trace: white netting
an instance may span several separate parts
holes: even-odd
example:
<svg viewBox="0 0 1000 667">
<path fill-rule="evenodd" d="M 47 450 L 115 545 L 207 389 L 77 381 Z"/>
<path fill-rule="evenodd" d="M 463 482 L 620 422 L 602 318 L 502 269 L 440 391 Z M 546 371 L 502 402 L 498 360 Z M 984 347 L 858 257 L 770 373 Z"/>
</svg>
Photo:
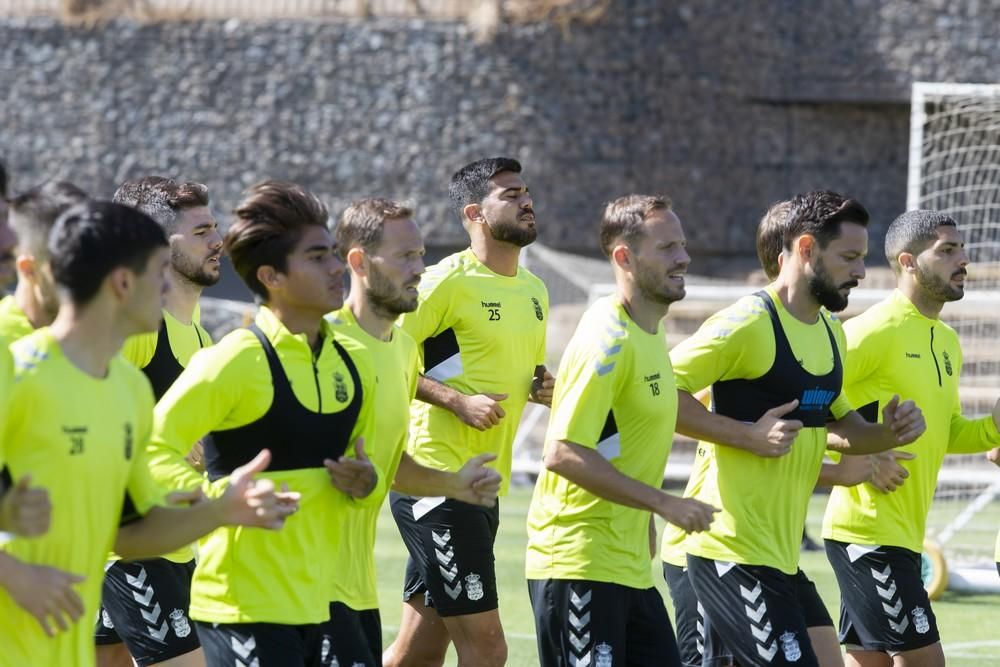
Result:
<svg viewBox="0 0 1000 667">
<path fill-rule="evenodd" d="M 1000 325 L 1000 85 L 933 84 L 917 83 L 913 87 L 908 209 L 932 209 L 950 213 L 960 225 L 971 260 L 964 302 L 947 306 L 942 317 L 959 332 L 964 354 L 961 393 L 965 415 L 974 416 L 989 414 L 1000 392 L 1000 358 L 996 346 Z M 1000 472 L 980 455 L 948 457 L 943 468 L 928 528 L 928 536 L 943 544 L 950 563 L 987 563 L 993 560 L 993 543 L 1000 520 L 1000 504 L 995 499 L 1000 489 Z"/>
</svg>

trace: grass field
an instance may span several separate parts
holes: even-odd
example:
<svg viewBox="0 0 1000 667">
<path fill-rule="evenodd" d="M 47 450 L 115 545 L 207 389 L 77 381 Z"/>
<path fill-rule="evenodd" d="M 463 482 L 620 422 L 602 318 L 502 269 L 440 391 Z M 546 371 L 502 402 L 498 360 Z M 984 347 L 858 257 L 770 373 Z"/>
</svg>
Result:
<svg viewBox="0 0 1000 667">
<path fill-rule="evenodd" d="M 533 622 L 524 576 L 525 518 L 531 494 L 530 488 L 514 488 L 501 504 L 501 523 L 496 545 L 497 572 L 500 583 L 500 608 L 509 648 L 509 666 L 514 667 L 531 667 L 537 665 Z M 1000 596 L 947 594 L 934 604 L 949 667 L 994 667 L 1000 664 Z M 386 505 L 380 517 L 377 550 L 379 573 L 379 591 L 386 644 L 392 641 L 399 623 L 401 582 L 406 560 L 406 553 Z M 834 577 L 824 553 L 803 553 L 802 567 L 815 582 L 834 619 L 838 619 L 839 594 Z M 809 515 L 809 532 L 817 538 L 826 496 L 814 496 Z M 654 577 L 669 607 L 670 601 L 658 570 Z M 456 665 L 453 654 L 446 664 Z"/>
</svg>

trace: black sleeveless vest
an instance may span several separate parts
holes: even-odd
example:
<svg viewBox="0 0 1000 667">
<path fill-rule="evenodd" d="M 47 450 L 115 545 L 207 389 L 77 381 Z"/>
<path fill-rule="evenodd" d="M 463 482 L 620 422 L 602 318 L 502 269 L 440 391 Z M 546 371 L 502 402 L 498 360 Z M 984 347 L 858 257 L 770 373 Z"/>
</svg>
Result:
<svg viewBox="0 0 1000 667">
<path fill-rule="evenodd" d="M 793 352 L 770 295 L 765 291 L 754 293 L 763 303 L 769 314 L 775 339 L 775 356 L 771 368 L 762 376 L 753 380 L 741 379 L 716 382 L 712 387 L 713 412 L 745 422 L 756 422 L 768 409 L 799 399 L 798 408 L 783 418 L 801 420 L 805 427 L 822 427 L 828 420 L 830 406 L 841 390 L 843 378 L 842 362 L 834 335 L 821 313 L 820 318 L 826 328 L 834 360 L 833 368 L 828 374 L 820 376 L 811 374 L 800 365 Z"/>
<path fill-rule="evenodd" d="M 158 331 L 156 345 L 153 356 L 148 364 L 141 369 L 151 383 L 155 398 L 158 402 L 184 369 L 173 353 L 170 345 L 166 321 L 164 317 Z M 205 347 L 198 326 L 193 325 L 199 341 L 199 348 Z"/>
<path fill-rule="evenodd" d="M 323 460 L 329 458 L 334 460 L 343 455 L 346 450 L 363 401 L 363 390 L 356 366 L 344 348 L 333 338 L 323 343 L 332 345 L 345 363 L 355 388 L 353 399 L 345 409 L 336 413 L 319 413 L 308 410 L 297 401 L 274 347 L 262 331 L 254 324 L 250 328 L 263 347 L 273 384 L 273 399 L 266 413 L 254 422 L 231 429 L 213 432 L 204 439 L 205 466 L 209 479 L 213 481 L 231 474 L 234 469 L 249 462 L 263 449 L 270 449 L 272 458 L 267 471 L 303 469 L 323 467 Z"/>
</svg>

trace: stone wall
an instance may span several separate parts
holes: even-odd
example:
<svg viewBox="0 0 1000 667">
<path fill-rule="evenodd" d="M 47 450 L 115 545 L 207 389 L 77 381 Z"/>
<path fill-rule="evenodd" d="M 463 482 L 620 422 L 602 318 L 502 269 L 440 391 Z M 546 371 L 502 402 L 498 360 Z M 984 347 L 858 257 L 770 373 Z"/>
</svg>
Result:
<svg viewBox="0 0 1000 667">
<path fill-rule="evenodd" d="M 219 213 L 229 210 L 244 187 L 267 176 L 298 181 L 322 194 L 336 212 L 355 196 L 381 194 L 413 201 L 432 245 L 460 246 L 464 232 L 446 206 L 446 180 L 455 167 L 491 153 L 519 156 L 535 197 L 542 241 L 565 249 L 595 253 L 595 225 L 600 203 L 631 190 L 669 193 L 690 235 L 698 273 L 748 266 L 755 223 L 768 203 L 798 191 L 823 187 L 844 191 L 867 203 L 875 216 L 874 250 L 882 243 L 879 234 L 905 203 L 910 83 L 915 80 L 988 81 L 1000 71 L 1000 47 L 993 27 L 1000 24 L 1000 4 L 904 0 L 788 0 L 765 2 L 619 0 L 601 23 L 564 30 L 545 24 L 503 26 L 492 41 L 479 43 L 465 23 L 395 19 L 253 22 L 231 20 L 143 25 L 121 21 L 96 29 L 68 28 L 49 18 L 0 18 L 0 88 L 7 93 L 0 107 L 0 158 L 8 163 L 18 189 L 53 175 L 69 178 L 98 194 L 109 195 L 122 179 L 146 173 L 176 174 L 210 184 Z"/>
</svg>

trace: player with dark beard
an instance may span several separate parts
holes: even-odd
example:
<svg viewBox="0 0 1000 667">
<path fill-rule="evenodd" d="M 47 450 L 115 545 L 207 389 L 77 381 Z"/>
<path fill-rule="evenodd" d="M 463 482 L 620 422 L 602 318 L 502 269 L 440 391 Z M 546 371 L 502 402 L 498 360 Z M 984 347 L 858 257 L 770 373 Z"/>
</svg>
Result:
<svg viewBox="0 0 1000 667">
<path fill-rule="evenodd" d="M 131 337 L 123 346 L 122 355 L 143 371 L 152 384 L 155 398 L 159 400 L 197 351 L 213 342 L 199 323 L 199 299 L 203 289 L 219 281 L 222 238 L 210 209 L 208 189 L 198 182 L 181 182 L 158 176 L 147 176 L 121 184 L 113 200 L 140 210 L 160 224 L 168 238 L 170 249 L 170 287 L 164 299 L 163 318 L 158 332 Z M 155 664 L 174 667 L 203 665 L 199 641 L 188 619 L 191 577 L 194 567 L 194 551 L 189 546 L 159 558 L 135 562 L 110 561 L 106 572 L 101 613 L 95 624 L 99 667 L 127 666 L 134 659 L 139 667 Z"/>
</svg>

